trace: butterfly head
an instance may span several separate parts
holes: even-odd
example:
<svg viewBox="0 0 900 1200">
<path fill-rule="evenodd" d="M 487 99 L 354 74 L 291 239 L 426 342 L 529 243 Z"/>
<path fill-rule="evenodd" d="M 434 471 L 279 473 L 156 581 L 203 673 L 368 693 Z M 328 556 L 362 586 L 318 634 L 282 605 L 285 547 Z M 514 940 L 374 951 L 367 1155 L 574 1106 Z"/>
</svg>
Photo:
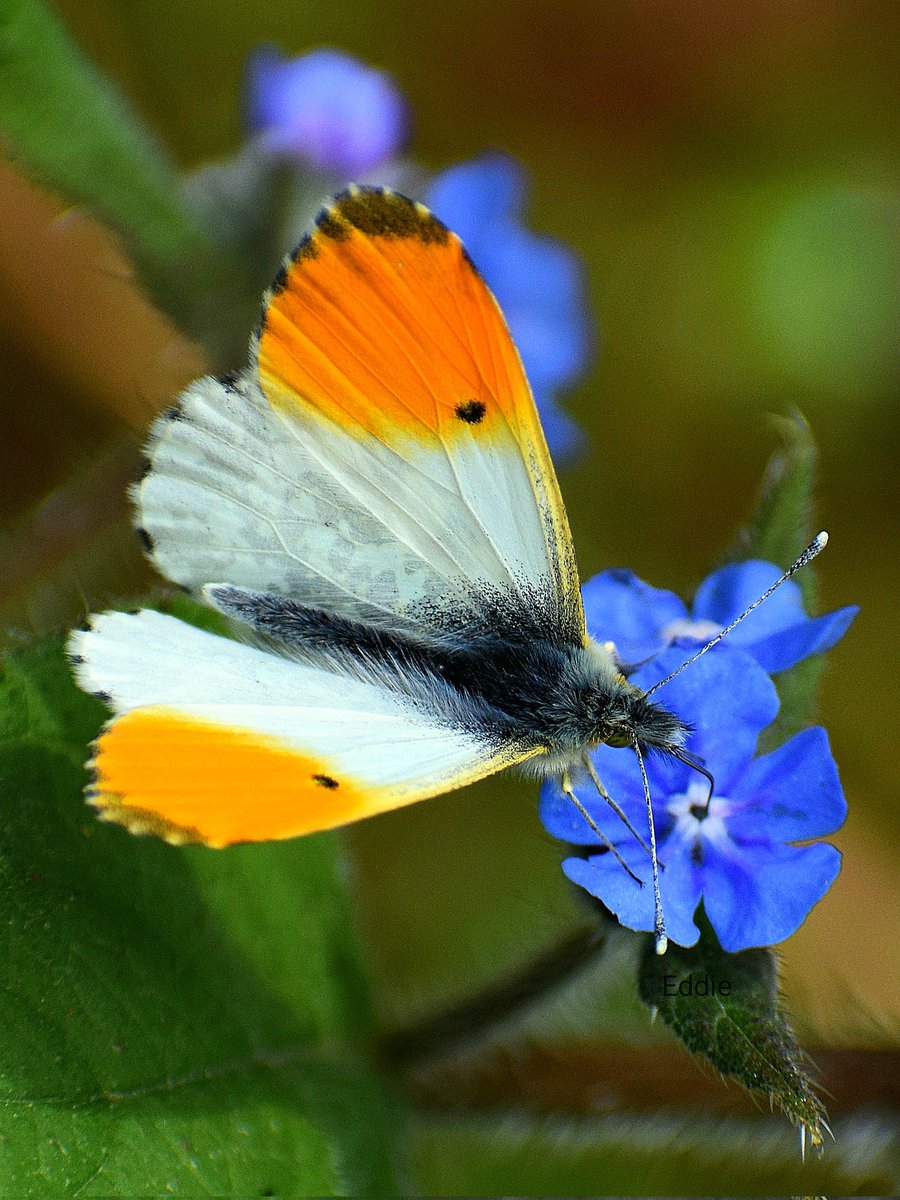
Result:
<svg viewBox="0 0 900 1200">
<path fill-rule="evenodd" d="M 611 684 L 597 690 L 594 708 L 595 727 L 590 740 L 595 744 L 607 744 L 614 747 L 632 747 L 636 744 L 644 753 L 652 750 L 673 753 L 682 749 L 691 730 L 689 725 L 663 706 L 647 698 L 644 692 L 623 678 L 618 676 Z"/>
<path fill-rule="evenodd" d="M 573 706 L 579 710 L 575 722 L 579 727 L 581 748 L 591 749 L 603 744 L 618 747 L 638 748 L 642 752 L 656 751 L 674 753 L 682 750 L 691 731 L 690 726 L 664 706 L 649 698 L 648 694 L 632 683 L 621 673 L 611 648 L 588 639 L 573 665 L 572 679 L 577 682 L 572 694 Z"/>
</svg>

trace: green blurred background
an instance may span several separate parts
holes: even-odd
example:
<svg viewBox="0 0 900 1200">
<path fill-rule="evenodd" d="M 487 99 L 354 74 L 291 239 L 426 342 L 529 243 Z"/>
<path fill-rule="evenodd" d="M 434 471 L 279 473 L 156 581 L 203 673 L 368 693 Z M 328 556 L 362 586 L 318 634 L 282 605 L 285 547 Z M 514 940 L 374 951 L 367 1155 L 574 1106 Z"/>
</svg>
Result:
<svg viewBox="0 0 900 1200">
<path fill-rule="evenodd" d="M 606 566 L 629 565 L 653 583 L 688 593 L 724 551 L 747 512 L 775 439 L 768 415 L 800 407 L 821 445 L 819 520 L 834 539 L 820 564 L 822 608 L 860 602 L 863 614 L 827 665 L 821 703 L 850 802 L 850 820 L 836 839 L 846 857 L 836 886 L 784 949 L 786 993 L 810 1044 L 878 1044 L 897 1030 L 898 778 L 895 598 L 898 584 L 897 233 L 896 4 L 821 0 L 723 2 L 685 0 L 361 2 L 57 0 L 56 8 L 88 56 L 108 72 L 186 170 L 240 146 L 242 70 L 249 51 L 266 40 L 291 53 L 333 44 L 394 73 L 417 111 L 414 155 L 434 169 L 496 146 L 524 161 L 534 178 L 530 225 L 563 238 L 584 257 L 602 340 L 594 371 L 568 404 L 590 436 L 590 454 L 561 478 L 584 578 Z M 22 629 L 45 629 L 154 587 L 125 518 L 124 479 L 114 449 L 123 432 L 139 430 L 203 365 L 202 357 L 142 300 L 113 239 L 30 184 L 10 165 L 0 168 L 0 341 L 4 364 L 0 481 L 4 559 L 0 612 Z M 571 924 L 580 911 L 559 870 L 560 852 L 538 825 L 533 784 L 503 779 L 371 821 L 351 832 L 360 918 L 384 1023 L 403 1021 L 510 968 Z M 626 999 L 619 957 L 578 1019 L 613 1038 L 646 1038 L 646 1015 Z"/>
</svg>

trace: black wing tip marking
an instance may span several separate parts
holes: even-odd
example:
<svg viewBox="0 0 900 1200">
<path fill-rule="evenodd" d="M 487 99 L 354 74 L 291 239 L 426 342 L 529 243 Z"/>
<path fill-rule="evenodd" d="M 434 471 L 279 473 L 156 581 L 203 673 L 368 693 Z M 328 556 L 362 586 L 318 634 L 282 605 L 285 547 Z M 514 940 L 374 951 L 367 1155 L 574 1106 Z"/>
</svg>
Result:
<svg viewBox="0 0 900 1200">
<path fill-rule="evenodd" d="M 324 237 L 334 241 L 346 241 L 357 231 L 369 237 L 396 240 L 410 239 L 425 244 L 445 245 L 453 236 L 452 231 L 423 204 L 389 188 L 370 185 L 353 184 L 339 193 L 321 209 L 315 219 L 315 226 L 284 259 L 264 297 L 251 345 L 252 354 L 264 333 L 268 306 L 286 289 L 291 270 L 296 263 L 315 259 L 319 255 L 319 240 Z M 462 256 L 475 273 L 480 274 L 460 242 Z"/>
<path fill-rule="evenodd" d="M 414 239 L 426 244 L 445 244 L 451 235 L 449 229 L 423 204 L 390 189 L 378 187 L 354 185 L 338 194 L 330 206 L 324 210 L 316 224 L 326 236 L 333 236 L 330 231 L 334 223 L 339 223 L 341 227 L 338 238 L 346 238 L 353 228 L 368 236 L 395 239 Z"/>
</svg>

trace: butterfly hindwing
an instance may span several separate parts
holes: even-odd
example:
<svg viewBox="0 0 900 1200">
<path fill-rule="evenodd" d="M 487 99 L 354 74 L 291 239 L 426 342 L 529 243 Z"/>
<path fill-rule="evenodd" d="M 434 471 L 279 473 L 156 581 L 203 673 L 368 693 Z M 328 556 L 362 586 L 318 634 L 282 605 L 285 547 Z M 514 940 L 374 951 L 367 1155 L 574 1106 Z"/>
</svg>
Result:
<svg viewBox="0 0 900 1200">
<path fill-rule="evenodd" d="M 480 602 L 493 597 L 514 627 L 517 615 L 537 612 L 563 641 L 584 639 L 583 613 L 566 517 L 528 384 L 497 305 L 456 237 L 420 205 L 378 189 L 352 189 L 337 199 L 280 274 L 265 303 L 249 370 L 235 380 L 201 380 L 186 392 L 172 416 L 157 423 L 150 470 L 136 492 L 140 521 L 163 573 L 193 588 L 219 581 L 281 595 L 353 618 L 439 633 L 450 615 L 477 613 Z"/>
<path fill-rule="evenodd" d="M 438 703 L 430 716 L 417 701 L 416 681 L 410 678 L 406 696 L 386 688 L 376 679 L 334 673 L 217 636 L 150 609 L 135 614 L 107 613 L 95 619 L 91 628 L 72 634 L 69 650 L 80 686 L 102 695 L 115 714 L 94 746 L 92 800 L 106 819 L 177 842 L 198 841 L 212 846 L 290 837 L 340 825 L 464 785 L 525 757 L 511 745 L 501 744 L 474 724 L 464 731 L 440 720 Z"/>
<path fill-rule="evenodd" d="M 267 649 L 219 638 L 153 612 L 103 615 L 89 631 L 73 635 L 71 651 L 81 686 L 104 695 L 115 713 L 95 746 L 93 801 L 108 819 L 176 841 L 197 840 L 212 845 L 292 836 L 331 827 L 461 786 L 541 751 L 455 675 L 461 653 L 477 664 L 480 646 L 515 665 L 532 640 L 579 647 L 587 636 L 566 515 L 527 381 L 497 305 L 457 238 L 421 206 L 385 190 L 351 188 L 328 208 L 267 293 L 248 368 L 232 377 L 198 380 L 154 427 L 147 471 L 133 493 L 145 542 L 166 577 L 204 593 L 221 611 L 279 642 Z"/>
</svg>

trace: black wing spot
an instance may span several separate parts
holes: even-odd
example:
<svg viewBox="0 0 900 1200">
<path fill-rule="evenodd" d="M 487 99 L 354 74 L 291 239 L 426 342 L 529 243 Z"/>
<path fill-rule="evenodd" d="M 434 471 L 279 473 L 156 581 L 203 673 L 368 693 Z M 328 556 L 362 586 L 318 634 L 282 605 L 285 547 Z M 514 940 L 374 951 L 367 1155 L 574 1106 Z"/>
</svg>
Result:
<svg viewBox="0 0 900 1200">
<path fill-rule="evenodd" d="M 154 550 L 154 542 L 150 534 L 142 527 L 137 527 L 136 532 L 139 540 L 146 553 L 151 554 Z"/>
<path fill-rule="evenodd" d="M 486 405 L 481 401 L 475 399 L 471 399 L 461 403 L 455 409 L 456 416 L 461 420 L 469 424 L 479 424 L 484 418 L 486 411 Z"/>
<path fill-rule="evenodd" d="M 180 406 L 178 405 L 173 405 L 164 410 L 161 414 L 161 419 L 168 421 L 178 421 L 184 419 L 184 415 Z"/>
<path fill-rule="evenodd" d="M 314 774 L 312 777 L 315 783 L 328 790 L 334 790 L 338 788 L 339 784 L 337 780 L 330 776 L 322 774 Z"/>
</svg>

